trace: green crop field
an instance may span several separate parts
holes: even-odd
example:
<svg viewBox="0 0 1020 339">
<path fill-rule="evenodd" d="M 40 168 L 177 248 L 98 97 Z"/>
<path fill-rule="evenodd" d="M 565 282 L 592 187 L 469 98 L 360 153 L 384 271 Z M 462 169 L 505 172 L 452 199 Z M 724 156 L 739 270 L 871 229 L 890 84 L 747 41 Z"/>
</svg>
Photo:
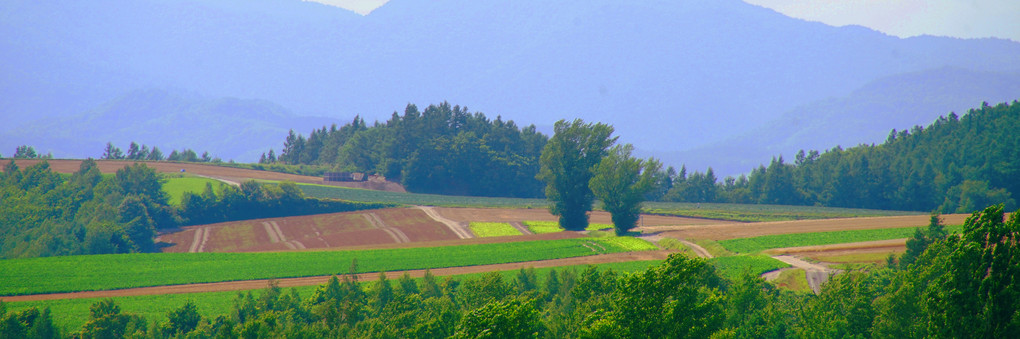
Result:
<svg viewBox="0 0 1020 339">
<path fill-rule="evenodd" d="M 208 318 L 214 318 L 219 315 L 229 315 L 233 309 L 234 301 L 239 293 L 252 293 L 257 297 L 263 289 L 255 290 L 193 293 L 121 297 L 108 298 L 115 301 L 123 313 L 142 315 L 150 324 L 167 322 L 167 313 L 182 306 L 188 300 L 194 302 L 200 314 Z M 47 307 L 51 310 L 55 325 L 65 333 L 76 332 L 89 320 L 89 306 L 105 298 L 86 298 L 15 302 L 5 304 L 9 311 L 16 312 L 33 307 L 41 309 Z M 632 272 L 643 271 L 649 267 L 658 265 L 663 261 L 653 260 L 598 264 L 592 266 L 602 270 L 610 269 L 619 272 Z M 585 270 L 589 265 L 566 266 L 535 269 L 536 275 L 543 284 L 550 270 Z M 309 298 L 318 286 L 312 285 L 283 289 L 286 294 L 293 288 L 301 298 Z M 507 282 L 511 281 L 519 270 L 499 271 Z M 468 274 L 451 276 L 458 279 L 475 278 L 485 273 Z M 363 282 L 365 289 L 375 282 Z"/>
<path fill-rule="evenodd" d="M 754 222 L 836 218 L 908 215 L 920 215 L 926 213 L 918 212 L 877 210 L 803 206 L 768 205 L 706 203 L 701 204 L 691 203 L 657 202 L 645 202 L 643 212 L 647 213 L 665 215 Z"/>
<path fill-rule="evenodd" d="M 308 197 L 329 198 L 368 202 L 382 202 L 412 205 L 422 205 L 452 207 L 491 207 L 514 208 L 545 208 L 549 205 L 546 199 L 533 199 L 509 198 L 455 196 L 409 193 L 389 192 L 311 184 L 297 184 Z"/>
<path fill-rule="evenodd" d="M 216 193 L 220 192 L 220 186 L 222 183 L 216 180 L 200 177 L 178 175 L 170 175 L 163 184 L 163 191 L 167 193 L 170 205 L 179 206 L 184 193 L 189 192 L 199 194 L 203 192 L 207 183 L 211 184 Z"/>
<path fill-rule="evenodd" d="M 279 278 L 324 275 L 346 272 L 352 260 L 357 259 L 359 272 L 374 272 L 492 264 L 563 258 L 628 251 L 636 245 L 612 238 L 578 238 L 546 241 L 534 241 L 421 248 L 382 249 L 376 250 L 245 253 L 155 253 L 50 257 L 0 260 L 0 295 L 12 295 L 114 289 L 137 287 L 223 281 Z"/>
<path fill-rule="evenodd" d="M 524 221 L 522 224 L 526 226 L 532 233 L 537 234 L 554 233 L 563 231 L 563 230 L 556 221 Z"/>
<path fill-rule="evenodd" d="M 720 275 L 731 279 L 735 279 L 745 274 L 750 274 L 756 276 L 766 272 L 792 266 L 783 262 L 765 255 L 736 255 L 738 256 L 717 257 L 709 260 L 717 269 Z"/>
<path fill-rule="evenodd" d="M 741 253 L 754 253 L 769 249 L 778 248 L 823 245 L 858 242 L 908 238 L 915 232 L 916 227 L 906 227 L 904 228 L 894 228 L 824 232 L 802 233 L 762 236 L 750 238 L 744 238 L 724 240 L 717 242 L 730 251 Z M 946 226 L 947 232 L 957 232 L 961 230 L 962 226 Z"/>
<path fill-rule="evenodd" d="M 470 222 L 469 226 L 471 230 L 476 236 L 481 237 L 511 236 L 518 235 L 523 235 L 520 231 L 512 226 L 508 223 L 490 222 Z"/>
</svg>

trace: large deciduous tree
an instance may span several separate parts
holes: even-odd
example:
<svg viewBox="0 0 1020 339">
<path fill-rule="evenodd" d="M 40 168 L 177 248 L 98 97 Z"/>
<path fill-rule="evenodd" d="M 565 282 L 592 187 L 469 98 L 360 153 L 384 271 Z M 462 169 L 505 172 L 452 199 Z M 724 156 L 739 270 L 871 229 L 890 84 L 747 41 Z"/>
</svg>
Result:
<svg viewBox="0 0 1020 339">
<path fill-rule="evenodd" d="M 613 127 L 600 123 L 593 124 L 577 119 L 572 122 L 561 120 L 554 125 L 554 135 L 545 146 L 540 157 L 541 168 L 537 178 L 546 182 L 546 198 L 553 202 L 550 208 L 551 213 L 558 216 L 560 225 L 567 230 L 584 230 L 588 225 L 587 212 L 591 210 L 594 197 L 589 185 L 595 167 L 607 153 L 608 149 L 616 142 L 617 137 L 612 137 Z"/>
<path fill-rule="evenodd" d="M 589 186 L 596 197 L 603 202 L 604 209 L 610 213 L 617 234 L 622 235 L 634 227 L 639 217 L 641 204 L 646 194 L 654 188 L 658 178 L 656 174 L 661 170 L 661 164 L 655 159 L 642 160 L 632 157 L 633 145 L 627 144 L 613 147 L 594 169 L 594 174 L 590 181 Z"/>
</svg>

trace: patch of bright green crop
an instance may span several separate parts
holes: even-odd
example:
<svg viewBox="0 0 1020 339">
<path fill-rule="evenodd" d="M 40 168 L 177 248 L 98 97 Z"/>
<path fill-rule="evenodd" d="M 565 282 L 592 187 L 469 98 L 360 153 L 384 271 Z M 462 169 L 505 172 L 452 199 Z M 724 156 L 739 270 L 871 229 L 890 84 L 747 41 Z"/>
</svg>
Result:
<svg viewBox="0 0 1020 339">
<path fill-rule="evenodd" d="M 374 250 L 243 253 L 147 253 L 50 257 L 0 260 L 0 295 L 12 295 L 113 289 L 208 282 L 326 275 L 346 272 L 352 260 L 357 259 L 359 272 L 374 272 L 479 265 L 564 258 L 629 251 L 617 243 L 588 238 L 417 248 L 378 249 Z"/>
<path fill-rule="evenodd" d="M 656 250 L 659 248 L 651 243 L 643 239 L 625 236 L 619 237 L 605 237 L 594 238 L 592 239 L 604 244 L 610 245 L 612 246 L 626 249 L 626 251 L 637 251 Z"/>
<path fill-rule="evenodd" d="M 185 192 L 190 192 L 200 194 L 204 191 L 206 184 L 211 184 L 216 193 L 220 193 L 220 182 L 216 180 L 206 178 L 190 176 L 176 176 L 165 179 L 167 180 L 163 184 L 163 191 L 167 193 L 170 205 L 179 206 L 182 198 Z"/>
<path fill-rule="evenodd" d="M 757 276 L 763 273 L 783 268 L 790 267 L 791 265 L 765 255 L 740 255 L 736 256 L 718 257 L 709 259 L 710 263 L 714 264 L 721 276 L 732 279 L 736 279 L 745 274 L 749 274 Z"/>
<path fill-rule="evenodd" d="M 511 236 L 516 235 L 522 235 L 522 233 L 508 223 L 490 222 L 470 222 L 469 226 L 471 230 L 476 236 L 481 237 Z"/>
<path fill-rule="evenodd" d="M 526 226 L 532 233 L 537 234 L 554 233 L 563 231 L 563 230 L 556 221 L 525 221 L 521 223 Z"/>
<path fill-rule="evenodd" d="M 662 215 L 679 216 L 753 222 L 839 218 L 889 216 L 926 214 L 921 212 L 877 210 L 826 207 L 774 205 L 741 204 L 705 203 L 645 202 L 643 212 Z"/>
<path fill-rule="evenodd" d="M 742 253 L 755 253 L 768 249 L 777 248 L 809 246 L 883 240 L 907 238 L 912 235 L 918 227 L 907 227 L 903 228 L 895 228 L 860 230 L 803 233 L 761 236 L 757 237 L 722 240 L 718 242 L 730 251 Z M 957 232 L 962 229 L 962 226 L 946 226 L 947 232 Z"/>
</svg>

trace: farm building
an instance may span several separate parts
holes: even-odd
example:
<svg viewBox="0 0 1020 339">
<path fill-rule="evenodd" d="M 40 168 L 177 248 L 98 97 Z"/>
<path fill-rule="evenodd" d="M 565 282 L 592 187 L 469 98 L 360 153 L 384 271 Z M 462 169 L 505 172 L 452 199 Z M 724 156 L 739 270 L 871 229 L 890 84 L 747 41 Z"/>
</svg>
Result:
<svg viewBox="0 0 1020 339">
<path fill-rule="evenodd" d="M 368 177 L 365 173 L 347 172 L 328 172 L 324 174 L 323 181 L 343 182 L 366 181 Z"/>
</svg>

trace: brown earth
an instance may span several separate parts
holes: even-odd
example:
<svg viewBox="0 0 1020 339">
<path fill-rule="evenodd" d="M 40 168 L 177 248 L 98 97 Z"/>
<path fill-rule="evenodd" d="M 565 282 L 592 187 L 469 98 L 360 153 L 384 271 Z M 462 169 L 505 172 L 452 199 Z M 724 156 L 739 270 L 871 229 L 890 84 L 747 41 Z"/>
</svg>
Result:
<svg viewBox="0 0 1020 339">
<path fill-rule="evenodd" d="M 130 296 L 211 292 L 257 289 L 267 287 L 271 280 L 248 280 L 240 281 L 134 288 L 117 290 L 11 296 L 0 296 L 0 301 L 9 302 L 66 299 L 93 298 L 102 298 Z M 443 276 L 513 270 L 532 267 L 537 268 L 650 260 L 665 260 L 670 252 L 666 251 L 645 251 L 641 252 L 629 252 L 560 259 L 501 264 L 431 269 L 432 275 Z M 276 279 L 275 282 L 281 287 L 317 285 L 325 284 L 331 276 L 315 276 L 311 277 Z M 356 275 L 359 281 L 373 281 L 378 279 L 379 273 L 365 273 Z M 396 279 L 406 272 L 385 272 L 388 279 Z M 425 270 L 405 271 L 415 278 L 424 276 Z"/>
<path fill-rule="evenodd" d="M 459 239 L 449 227 L 429 217 L 421 210 L 412 208 L 390 208 L 371 210 L 304 216 L 247 220 L 185 227 L 178 231 L 161 235 L 156 240 L 168 244 L 162 252 L 250 252 L 337 248 L 382 244 L 430 242 Z"/>
<path fill-rule="evenodd" d="M 373 180 L 362 182 L 325 182 L 322 177 L 298 175 L 267 171 L 235 168 L 204 164 L 169 162 L 164 161 L 158 162 L 114 160 L 96 160 L 99 170 L 103 173 L 113 173 L 120 169 L 135 163 L 141 163 L 162 173 L 185 173 L 233 182 L 241 182 L 251 179 L 257 180 L 286 181 L 368 189 L 398 192 L 406 192 L 402 186 L 396 183 L 379 180 Z M 73 173 L 79 170 L 82 160 L 60 159 L 49 159 L 48 162 L 52 170 L 59 173 Z M 37 159 L 17 159 L 16 164 L 22 168 L 33 165 L 42 161 Z"/>
<path fill-rule="evenodd" d="M 660 232 L 662 236 L 680 239 L 697 239 L 720 240 L 761 236 L 766 235 L 852 230 L 911 227 L 927 226 L 930 220 L 928 215 L 875 217 L 788 221 L 751 223 L 735 223 L 689 226 L 673 226 L 665 227 L 647 226 L 638 228 L 645 233 Z M 961 225 L 970 214 L 948 214 L 942 216 L 945 225 Z"/>
<path fill-rule="evenodd" d="M 557 217 L 551 214 L 548 210 L 543 208 L 529 209 L 472 208 L 451 208 L 437 207 L 436 209 L 443 217 L 460 222 L 507 222 L 540 221 L 558 221 Z M 671 225 L 702 225 L 730 224 L 734 222 L 705 219 L 642 214 L 638 225 L 654 226 Z M 591 223 L 612 224 L 610 213 L 602 211 L 592 211 L 589 219 Z"/>
</svg>

